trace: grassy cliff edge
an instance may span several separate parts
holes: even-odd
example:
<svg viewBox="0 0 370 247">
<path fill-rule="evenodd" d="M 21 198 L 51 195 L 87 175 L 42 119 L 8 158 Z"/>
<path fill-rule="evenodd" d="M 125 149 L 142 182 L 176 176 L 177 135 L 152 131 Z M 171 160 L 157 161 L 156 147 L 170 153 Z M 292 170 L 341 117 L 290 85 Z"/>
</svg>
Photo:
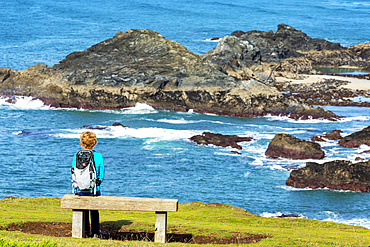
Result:
<svg viewBox="0 0 370 247">
<path fill-rule="evenodd" d="M 257 240 L 251 240 L 248 245 L 253 246 L 366 246 L 370 246 L 370 230 L 362 227 L 298 218 L 264 218 L 233 206 L 215 203 L 207 204 L 199 202 L 192 202 L 179 204 L 179 211 L 175 213 L 168 213 L 168 233 L 182 235 L 186 234 L 190 235 L 196 240 L 198 235 L 210 239 L 244 238 L 248 236 L 264 236 Z M 27 222 L 37 222 L 72 223 L 72 214 L 71 210 L 60 209 L 60 198 L 34 198 L 6 197 L 0 201 L 0 246 L 7 246 L 163 246 L 184 246 L 189 244 L 176 242 L 165 244 L 160 244 L 143 241 L 122 241 L 98 239 L 74 239 L 70 237 L 56 237 L 23 233 L 18 231 L 9 231 L 9 226 L 14 224 L 21 226 Z M 155 213 L 149 212 L 105 211 L 100 211 L 100 221 L 103 229 L 114 226 L 120 228 L 122 232 L 154 232 Z M 236 246 L 247 245 L 235 243 L 227 246 Z M 214 244 L 203 244 L 200 246 L 214 246 Z M 196 243 L 190 246 L 201 245 Z"/>
</svg>

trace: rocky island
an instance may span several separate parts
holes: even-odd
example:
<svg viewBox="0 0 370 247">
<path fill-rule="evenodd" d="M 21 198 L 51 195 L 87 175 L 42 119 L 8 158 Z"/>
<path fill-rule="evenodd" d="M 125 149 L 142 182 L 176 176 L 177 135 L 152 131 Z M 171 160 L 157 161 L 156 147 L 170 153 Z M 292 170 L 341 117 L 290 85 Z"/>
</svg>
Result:
<svg viewBox="0 0 370 247">
<path fill-rule="evenodd" d="M 370 191 L 370 161 L 357 163 L 353 164 L 352 162 L 343 160 L 338 160 L 321 164 L 312 162 L 308 162 L 305 167 L 291 172 L 290 176 L 286 182 L 287 185 L 299 188 L 305 188 L 307 187 L 315 189 L 320 188 L 327 188 L 337 190 L 348 190 L 362 192 L 366 192 Z"/>
<path fill-rule="evenodd" d="M 286 25 L 280 24 L 276 33 L 270 32 L 251 31 L 246 33 L 240 32 L 222 38 L 214 49 L 206 54 L 200 56 L 189 51 L 179 43 L 168 40 L 158 33 L 148 30 L 130 30 L 118 33 L 112 38 L 95 45 L 81 52 L 72 53 L 59 63 L 51 67 L 44 64 L 37 64 L 23 71 L 16 71 L 12 69 L 0 69 L 0 94 L 7 96 L 19 95 L 35 97 L 54 107 L 67 107 L 93 109 L 116 109 L 134 106 L 138 102 L 147 104 L 159 110 L 187 111 L 215 113 L 220 115 L 241 116 L 287 115 L 293 118 L 319 118 L 336 119 L 336 115 L 319 107 L 315 108 L 302 100 L 280 92 L 274 83 L 277 75 L 289 76 L 292 68 L 300 68 L 295 74 L 304 72 L 313 73 L 313 63 L 310 59 L 310 54 L 328 53 L 333 54 L 351 53 L 351 50 L 324 40 L 310 38 L 300 31 Z M 350 61 L 363 66 L 368 65 L 366 56 L 368 48 L 357 49 L 358 59 Z"/>
<path fill-rule="evenodd" d="M 283 157 L 281 158 L 298 159 L 320 159 L 324 158 L 325 154 L 320 145 L 314 142 L 302 140 L 295 137 L 289 134 L 277 134 L 268 145 L 268 149 L 266 150 L 265 155 L 274 158 Z"/>
</svg>

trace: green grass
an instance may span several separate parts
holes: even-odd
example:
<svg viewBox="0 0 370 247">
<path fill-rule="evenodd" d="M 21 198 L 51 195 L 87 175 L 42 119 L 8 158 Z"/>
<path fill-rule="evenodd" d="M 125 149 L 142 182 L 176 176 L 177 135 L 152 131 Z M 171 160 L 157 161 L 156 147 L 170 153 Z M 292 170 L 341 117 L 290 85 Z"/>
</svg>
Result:
<svg viewBox="0 0 370 247">
<path fill-rule="evenodd" d="M 179 212 L 173 213 L 168 213 L 168 233 L 192 234 L 193 236 L 202 235 L 224 238 L 234 235 L 261 234 L 270 236 L 268 238 L 256 243 L 247 246 L 341 246 L 366 247 L 370 246 L 370 230 L 362 227 L 305 219 L 297 219 L 285 218 L 279 219 L 265 218 L 249 213 L 242 209 L 228 205 L 208 204 L 197 202 L 179 204 Z M 20 224 L 30 221 L 55 222 L 72 222 L 72 210 L 60 209 L 60 199 L 56 198 L 4 198 L 0 203 L 0 228 L 5 229 L 12 223 Z M 161 244 L 139 241 L 129 241 L 125 242 L 109 240 L 61 238 L 27 234 L 19 232 L 0 230 L 0 246 L 132 246 L 195 246 L 179 243 Z M 103 225 L 117 225 L 127 230 L 134 229 L 153 232 L 154 228 L 155 216 L 154 212 L 100 211 L 100 220 Z"/>
</svg>

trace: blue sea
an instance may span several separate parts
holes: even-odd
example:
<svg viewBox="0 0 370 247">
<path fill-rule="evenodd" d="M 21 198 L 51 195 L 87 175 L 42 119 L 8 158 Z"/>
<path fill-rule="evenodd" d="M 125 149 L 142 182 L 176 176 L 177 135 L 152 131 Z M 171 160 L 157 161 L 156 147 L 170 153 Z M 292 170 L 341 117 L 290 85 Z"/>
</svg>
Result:
<svg viewBox="0 0 370 247">
<path fill-rule="evenodd" d="M 277 133 L 289 133 L 299 138 L 307 140 L 314 136 L 337 129 L 343 130 L 343 137 L 370 125 L 370 109 L 353 107 L 324 107 L 343 117 L 337 122 L 322 120 L 294 120 L 284 117 L 239 118 L 189 112 L 183 113 L 156 110 L 142 102 L 131 108 L 116 110 L 95 111 L 80 109 L 56 109 L 30 97 L 17 97 L 15 102 L 9 104 L 5 98 L 0 98 L 0 168 L 2 175 L 0 186 L 0 198 L 7 196 L 38 197 L 60 197 L 71 192 L 70 171 L 72 156 L 79 148 L 79 137 L 84 125 L 95 125 L 107 128 L 94 131 L 98 137 L 97 151 L 102 153 L 105 161 L 106 175 L 102 187 L 102 195 L 130 196 L 179 199 L 180 203 L 194 201 L 224 203 L 243 208 L 250 212 L 266 217 L 274 217 L 284 214 L 295 214 L 305 218 L 338 222 L 370 228 L 369 193 L 363 193 L 346 191 L 298 189 L 284 185 L 292 169 L 303 167 L 308 160 L 270 159 L 264 155 L 269 143 Z M 276 30 L 279 23 L 285 23 L 303 31 L 313 38 L 321 38 L 348 46 L 370 41 L 370 2 L 366 0 L 282 1 L 260 0 L 241 1 L 194 0 L 132 1 L 52 1 L 48 0 L 28 1 L 1 1 L 2 11 L 0 33 L 0 68 L 12 68 L 20 71 L 37 63 L 56 64 L 71 52 L 80 51 L 111 37 L 117 32 L 135 28 L 155 30 L 168 39 L 177 41 L 196 54 L 206 53 L 217 44 L 211 38 L 225 36 L 236 30 Z M 188 139 L 205 131 L 253 137 L 253 141 L 241 143 L 240 155 L 232 153 L 233 149 L 211 146 L 199 146 Z M 355 149 L 341 148 L 334 140 L 320 143 L 327 155 L 320 163 L 340 159 L 354 161 L 357 156 L 369 160 L 370 154 L 360 154 L 370 148 L 366 146 Z M 110 127 L 115 122 L 119 122 L 131 128 Z"/>
</svg>

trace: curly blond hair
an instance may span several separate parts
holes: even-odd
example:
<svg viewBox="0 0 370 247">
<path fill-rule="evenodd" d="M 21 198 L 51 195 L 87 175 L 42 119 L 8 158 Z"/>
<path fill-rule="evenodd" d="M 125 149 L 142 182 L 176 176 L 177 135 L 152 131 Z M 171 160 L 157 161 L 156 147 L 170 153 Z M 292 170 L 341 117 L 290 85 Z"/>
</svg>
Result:
<svg viewBox="0 0 370 247">
<path fill-rule="evenodd" d="M 97 143 L 97 139 L 96 135 L 92 132 L 86 131 L 87 132 L 83 132 L 80 136 L 80 144 L 83 148 L 92 150 L 93 148 Z"/>
</svg>

